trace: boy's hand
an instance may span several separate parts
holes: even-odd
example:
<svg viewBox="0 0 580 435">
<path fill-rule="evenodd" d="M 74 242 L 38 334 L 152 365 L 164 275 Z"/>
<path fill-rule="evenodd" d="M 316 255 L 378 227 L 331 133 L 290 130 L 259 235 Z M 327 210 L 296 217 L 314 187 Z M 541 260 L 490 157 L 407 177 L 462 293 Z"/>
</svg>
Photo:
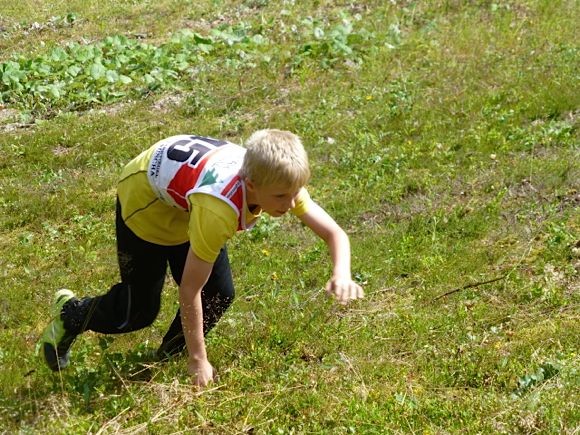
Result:
<svg viewBox="0 0 580 435">
<path fill-rule="evenodd" d="M 359 285 L 351 279 L 339 278 L 333 278 L 327 282 L 326 289 L 327 293 L 336 297 L 337 301 L 341 304 L 346 305 L 349 301 L 362 298 L 364 297 L 364 292 L 361 286 Z"/>
<path fill-rule="evenodd" d="M 214 376 L 214 369 L 207 359 L 202 360 L 190 360 L 188 363 L 188 371 L 190 375 L 194 377 L 194 384 L 201 387 L 205 387 L 208 383 L 212 381 Z"/>
</svg>

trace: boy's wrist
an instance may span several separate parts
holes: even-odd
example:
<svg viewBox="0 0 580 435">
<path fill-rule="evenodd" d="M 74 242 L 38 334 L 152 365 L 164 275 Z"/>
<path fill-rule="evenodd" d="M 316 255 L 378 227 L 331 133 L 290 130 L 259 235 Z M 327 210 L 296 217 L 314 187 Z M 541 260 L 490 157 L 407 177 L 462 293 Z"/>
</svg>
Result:
<svg viewBox="0 0 580 435">
<path fill-rule="evenodd" d="M 189 359 L 188 357 L 189 362 L 194 363 L 198 363 L 202 362 L 207 361 L 207 356 L 206 352 L 202 352 L 204 353 L 199 353 L 189 354 Z"/>
<path fill-rule="evenodd" d="M 332 274 L 331 280 L 352 280 L 352 277 L 350 272 L 347 273 L 343 272 L 336 272 Z"/>
<path fill-rule="evenodd" d="M 197 341 L 197 343 L 189 348 L 188 349 L 188 359 L 190 363 L 196 363 L 203 362 L 208 360 L 207 353 L 205 346 L 205 342 L 202 338 L 201 342 Z"/>
</svg>

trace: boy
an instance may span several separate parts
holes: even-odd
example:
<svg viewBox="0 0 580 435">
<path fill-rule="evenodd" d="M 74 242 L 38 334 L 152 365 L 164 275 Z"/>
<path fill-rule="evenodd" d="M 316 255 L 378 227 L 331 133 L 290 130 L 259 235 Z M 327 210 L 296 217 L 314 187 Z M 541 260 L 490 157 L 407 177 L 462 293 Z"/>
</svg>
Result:
<svg viewBox="0 0 580 435">
<path fill-rule="evenodd" d="M 134 331 L 150 325 L 158 314 L 162 289 L 168 263 L 173 277 L 179 287 L 179 309 L 157 352 L 162 359 L 188 349 L 188 370 L 197 385 L 204 386 L 213 379 L 214 370 L 207 358 L 204 336 L 214 326 L 234 299 L 234 289 L 225 243 L 238 231 L 251 229 L 262 212 L 278 218 L 289 210 L 325 241 L 330 251 L 333 265 L 333 274 L 325 289 L 341 303 L 363 297 L 363 289 L 351 279 L 349 239 L 347 235 L 323 209 L 311 200 L 305 187 L 310 175 L 307 155 L 298 137 L 290 132 L 277 130 L 259 130 L 252 135 L 244 148 L 226 141 L 196 136 L 181 135 L 162 140 L 132 160 L 122 172 L 117 191 L 116 228 L 118 258 L 121 280 L 104 295 L 79 299 L 69 290 L 63 289 L 56 292 L 52 320 L 45 330 L 39 343 L 50 368 L 56 371 L 68 365 L 71 346 L 76 336 L 86 330 L 110 334 Z"/>
</svg>

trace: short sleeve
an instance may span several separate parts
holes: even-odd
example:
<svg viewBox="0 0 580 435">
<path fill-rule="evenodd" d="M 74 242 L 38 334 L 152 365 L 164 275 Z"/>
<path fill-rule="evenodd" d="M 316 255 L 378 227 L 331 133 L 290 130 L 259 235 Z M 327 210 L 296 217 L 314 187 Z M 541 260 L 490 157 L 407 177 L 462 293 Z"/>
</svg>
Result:
<svg viewBox="0 0 580 435">
<path fill-rule="evenodd" d="M 209 263 L 213 263 L 216 259 L 220 250 L 225 244 L 236 232 L 238 225 L 238 221 L 236 213 L 228 204 L 221 200 L 208 194 L 196 193 L 189 196 L 190 208 L 190 218 L 188 230 L 191 248 L 196 255 L 201 259 Z"/>
<path fill-rule="evenodd" d="M 308 212 L 313 202 L 306 188 L 302 187 L 297 196 L 296 201 L 296 206 L 290 211 L 296 216 L 301 216 Z"/>
</svg>

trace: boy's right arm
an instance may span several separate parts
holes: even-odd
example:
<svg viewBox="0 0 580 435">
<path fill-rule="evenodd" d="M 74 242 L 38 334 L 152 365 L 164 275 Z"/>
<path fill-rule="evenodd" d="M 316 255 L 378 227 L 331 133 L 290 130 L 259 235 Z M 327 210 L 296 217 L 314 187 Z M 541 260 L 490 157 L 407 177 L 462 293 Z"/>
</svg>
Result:
<svg viewBox="0 0 580 435">
<path fill-rule="evenodd" d="M 190 249 L 187 257 L 179 290 L 179 298 L 181 317 L 184 335 L 188 352 L 188 371 L 194 378 L 195 385 L 206 386 L 213 378 L 213 368 L 207 358 L 203 327 L 203 311 L 201 299 L 201 291 L 208 279 L 214 264 L 203 261 Z"/>
</svg>

